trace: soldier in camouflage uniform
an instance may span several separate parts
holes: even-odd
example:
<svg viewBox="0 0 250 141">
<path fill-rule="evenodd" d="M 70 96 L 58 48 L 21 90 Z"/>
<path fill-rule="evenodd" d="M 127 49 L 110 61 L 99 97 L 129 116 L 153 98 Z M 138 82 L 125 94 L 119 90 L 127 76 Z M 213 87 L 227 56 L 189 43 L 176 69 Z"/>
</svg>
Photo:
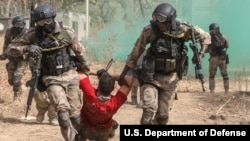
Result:
<svg viewBox="0 0 250 141">
<path fill-rule="evenodd" d="M 56 13 L 54 9 L 49 5 L 45 4 L 41 4 L 34 9 L 34 20 L 36 24 L 35 28 L 31 28 L 30 31 L 25 34 L 18 44 L 11 44 L 10 48 L 8 52 L 9 55 L 22 54 L 27 52 L 32 57 L 39 63 L 39 59 L 41 58 L 41 73 L 40 75 L 41 79 L 38 84 L 38 88 L 41 92 L 45 89 L 48 94 L 51 103 L 53 103 L 56 109 L 58 116 L 58 120 L 62 135 L 66 141 L 72 141 L 77 135 L 78 131 L 80 128 L 80 111 L 82 104 L 81 96 L 81 92 L 79 88 L 79 79 L 76 66 L 75 68 L 76 60 L 78 61 L 78 70 L 84 73 L 88 73 L 89 69 L 85 56 L 86 51 L 84 47 L 79 40 L 76 35 L 73 29 L 63 25 L 63 24 L 55 21 Z"/>
<path fill-rule="evenodd" d="M 0 57 L 1 60 L 5 60 L 8 59 L 8 64 L 7 62 L 6 67 L 8 74 L 8 80 L 9 84 L 13 87 L 14 95 L 13 101 L 16 103 L 20 102 L 22 93 L 23 93 L 22 86 L 22 78 L 25 74 L 28 68 L 28 63 L 26 54 L 11 56 L 6 54 L 6 50 L 8 49 L 8 45 L 12 42 L 15 42 L 20 38 L 26 33 L 27 29 L 25 26 L 26 24 L 25 20 L 23 16 L 17 16 L 12 19 L 12 27 L 7 29 L 6 32 L 4 39 L 3 52 L 3 53 Z"/>
<path fill-rule="evenodd" d="M 209 61 L 209 88 L 211 93 L 214 93 L 215 87 L 215 77 L 217 70 L 218 67 L 223 78 L 223 81 L 225 92 L 226 93 L 230 92 L 229 91 L 229 78 L 227 70 L 228 57 L 227 52 L 226 52 L 229 47 L 229 43 L 225 35 L 223 35 L 220 31 L 220 29 L 219 24 L 215 23 L 211 23 L 209 27 L 210 34 L 211 38 L 211 43 L 207 48 L 203 48 L 201 52 L 202 56 L 205 53 L 209 52 L 210 56 Z"/>
<path fill-rule="evenodd" d="M 183 74 L 183 64 L 188 64 L 184 62 L 187 61 L 187 48 L 184 43 L 191 39 L 191 29 L 193 28 L 195 32 L 196 38 L 199 39 L 201 46 L 206 46 L 210 43 L 210 39 L 209 34 L 197 26 L 193 26 L 189 24 L 182 22 L 176 20 L 176 11 L 174 7 L 170 4 L 166 3 L 162 3 L 156 7 L 152 14 L 152 18 L 151 22 L 148 26 L 144 27 L 141 34 L 137 40 L 134 47 L 127 60 L 119 81 L 120 85 L 126 82 L 123 76 L 128 73 L 131 73 L 136 66 L 136 62 L 146 47 L 148 43 L 150 46 L 147 50 L 145 57 L 143 58 L 142 69 L 142 73 L 141 78 L 143 79 L 143 83 L 141 88 L 143 105 L 143 111 L 140 123 L 144 125 L 145 124 L 158 124 L 163 125 L 167 124 L 169 117 L 169 111 L 171 110 L 173 101 L 177 92 L 177 85 Z"/>
</svg>

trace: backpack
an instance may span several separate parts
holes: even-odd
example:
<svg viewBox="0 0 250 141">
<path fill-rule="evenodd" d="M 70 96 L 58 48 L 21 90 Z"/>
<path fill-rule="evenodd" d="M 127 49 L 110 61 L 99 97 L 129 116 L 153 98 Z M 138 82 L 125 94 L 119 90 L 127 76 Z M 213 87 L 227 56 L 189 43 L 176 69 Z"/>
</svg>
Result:
<svg viewBox="0 0 250 141">
<path fill-rule="evenodd" d="M 219 48 L 224 48 L 225 39 L 224 39 L 222 34 L 220 33 L 212 35 L 211 36 L 211 43 L 214 47 Z"/>
</svg>

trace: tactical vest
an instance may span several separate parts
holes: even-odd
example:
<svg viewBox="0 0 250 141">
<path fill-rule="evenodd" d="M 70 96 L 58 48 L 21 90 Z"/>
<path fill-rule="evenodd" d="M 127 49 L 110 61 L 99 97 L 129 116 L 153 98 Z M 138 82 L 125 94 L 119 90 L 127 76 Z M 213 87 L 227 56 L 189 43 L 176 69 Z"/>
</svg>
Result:
<svg viewBox="0 0 250 141">
<path fill-rule="evenodd" d="M 42 48 L 50 50 L 51 51 L 44 51 L 41 62 L 42 64 L 42 71 L 43 75 L 57 76 L 63 74 L 63 73 L 68 71 L 75 66 L 74 65 L 72 58 L 71 60 L 71 52 L 69 46 L 69 44 L 65 44 L 61 42 L 58 39 L 58 43 L 60 43 L 56 46 L 52 46 L 42 47 Z M 60 38 L 67 39 L 65 32 L 63 30 L 65 30 L 63 27 L 62 30 L 59 34 L 55 36 L 53 36 L 57 39 L 58 36 L 60 36 Z M 56 48 L 59 46 L 64 46 L 60 48 Z M 64 33 L 63 35 L 60 33 Z M 63 37 L 64 35 L 65 37 L 65 38 Z M 55 48 L 57 49 L 52 49 Z M 47 38 L 49 38 L 48 36 Z M 46 40 L 45 38 L 44 40 Z"/>
<path fill-rule="evenodd" d="M 225 40 L 222 35 L 221 33 L 217 33 L 219 34 L 215 34 L 211 35 L 211 43 L 209 51 L 210 55 L 214 56 L 215 55 L 219 55 L 217 56 L 224 55 L 225 55 L 226 52 L 224 50 L 224 46 Z"/>
<path fill-rule="evenodd" d="M 50 75 L 55 76 L 63 74 L 63 73 L 69 71 L 72 67 L 73 69 L 73 63 L 71 62 L 70 53 L 68 49 L 68 48 L 64 47 L 66 48 L 59 49 L 52 51 L 50 51 L 43 53 L 42 60 L 42 71 L 43 75 Z"/>
<path fill-rule="evenodd" d="M 180 51 L 181 52 L 184 46 L 185 40 L 183 39 L 177 38 L 179 39 L 164 34 L 159 30 L 157 25 L 155 24 L 157 23 L 151 23 L 153 31 L 154 31 L 156 35 L 156 39 L 151 43 L 147 53 L 143 59 L 142 68 L 144 72 L 149 74 L 143 74 L 145 75 L 141 77 L 143 78 L 144 76 L 146 80 L 152 80 L 153 78 L 154 73 L 166 74 L 166 75 L 174 72 L 178 72 L 180 68 L 181 55 Z"/>
</svg>

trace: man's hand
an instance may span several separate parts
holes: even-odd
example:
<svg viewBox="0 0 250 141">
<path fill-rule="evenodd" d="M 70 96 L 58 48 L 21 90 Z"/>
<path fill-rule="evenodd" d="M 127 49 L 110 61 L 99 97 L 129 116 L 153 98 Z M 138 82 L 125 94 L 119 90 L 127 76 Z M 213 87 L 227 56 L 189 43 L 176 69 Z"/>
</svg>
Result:
<svg viewBox="0 0 250 141">
<path fill-rule="evenodd" d="M 29 53 L 29 55 L 31 55 L 32 57 L 36 57 L 41 55 L 42 53 L 42 48 L 38 46 L 34 45 L 31 45 L 25 49 L 27 51 L 24 51 Z"/>
</svg>

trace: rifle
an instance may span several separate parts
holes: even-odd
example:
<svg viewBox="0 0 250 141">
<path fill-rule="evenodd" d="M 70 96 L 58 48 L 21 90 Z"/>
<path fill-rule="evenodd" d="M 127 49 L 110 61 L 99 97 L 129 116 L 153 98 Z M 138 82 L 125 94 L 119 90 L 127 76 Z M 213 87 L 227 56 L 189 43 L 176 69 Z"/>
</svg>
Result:
<svg viewBox="0 0 250 141">
<path fill-rule="evenodd" d="M 36 65 L 32 66 L 32 77 L 29 83 L 30 87 L 30 89 L 27 101 L 27 107 L 26 111 L 25 118 L 27 118 L 28 112 L 31 108 L 30 107 L 32 103 L 33 96 L 37 88 L 38 81 L 40 76 L 40 70 L 41 60 L 41 56 L 38 57 L 33 59 L 35 59 L 35 64 Z"/>
<path fill-rule="evenodd" d="M 35 0 L 31 0 L 30 13 L 30 27 L 35 27 L 34 16 Z"/>
<path fill-rule="evenodd" d="M 112 64 L 113 60 L 113 58 L 111 58 L 111 59 L 107 65 L 106 67 L 106 71 L 108 71 Z"/>
<path fill-rule="evenodd" d="M 194 55 L 194 60 L 196 61 L 192 62 L 195 64 L 195 73 L 196 79 L 199 79 L 201 83 L 203 92 L 205 92 L 204 83 L 205 83 L 204 78 L 202 71 L 202 67 L 201 62 L 199 59 L 199 54 L 197 46 L 197 44 L 194 33 L 194 29 L 192 27 L 191 29 L 191 37 L 192 43 L 190 43 L 190 47 L 193 51 Z"/>
</svg>

